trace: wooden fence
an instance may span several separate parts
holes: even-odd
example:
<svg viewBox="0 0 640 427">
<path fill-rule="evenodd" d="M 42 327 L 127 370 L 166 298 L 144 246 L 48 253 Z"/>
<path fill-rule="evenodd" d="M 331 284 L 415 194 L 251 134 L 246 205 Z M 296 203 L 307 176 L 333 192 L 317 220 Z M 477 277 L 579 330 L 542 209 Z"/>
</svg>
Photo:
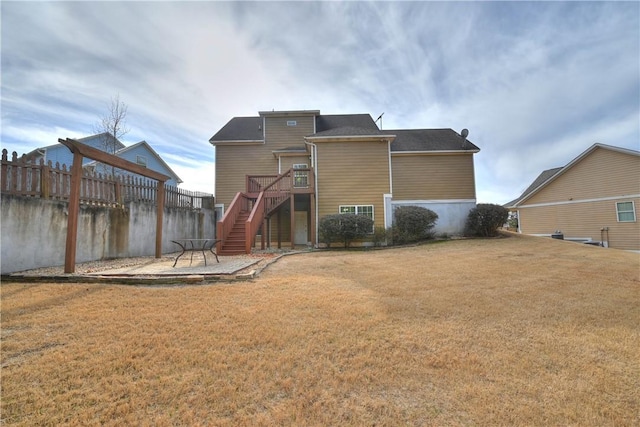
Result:
<svg viewBox="0 0 640 427">
<path fill-rule="evenodd" d="M 39 163 L 31 163 L 22 158 L 18 158 L 17 153 L 13 152 L 9 161 L 7 149 L 3 149 L 2 154 L 0 176 L 0 192 L 8 194 L 59 200 L 68 200 L 70 191 L 71 171 L 63 164 L 61 168 L 58 162 L 54 167 L 50 160 L 46 165 L 42 159 Z M 137 176 L 126 175 L 118 176 L 105 176 L 84 171 L 81 185 L 80 200 L 82 204 L 117 207 L 121 207 L 128 202 L 134 201 L 155 203 L 157 196 L 157 181 Z M 165 206 L 172 207 L 198 209 L 203 208 L 203 199 L 210 200 L 209 207 L 205 202 L 204 206 L 213 209 L 213 195 L 200 192 L 194 192 L 170 186 L 165 186 Z"/>
</svg>

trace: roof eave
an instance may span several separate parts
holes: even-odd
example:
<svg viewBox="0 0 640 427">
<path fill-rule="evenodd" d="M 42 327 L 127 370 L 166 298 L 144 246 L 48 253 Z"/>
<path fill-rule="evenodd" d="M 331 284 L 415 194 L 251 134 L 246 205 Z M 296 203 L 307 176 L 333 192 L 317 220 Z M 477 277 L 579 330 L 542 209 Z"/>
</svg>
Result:
<svg viewBox="0 0 640 427">
<path fill-rule="evenodd" d="M 308 136 L 304 139 L 311 142 L 340 142 L 345 140 L 354 141 L 365 141 L 376 140 L 392 142 L 397 137 L 394 135 L 334 135 L 330 136 Z"/>
<path fill-rule="evenodd" d="M 214 146 L 223 145 L 254 145 L 263 144 L 266 142 L 263 140 L 217 140 L 219 141 L 213 140 L 209 140 L 209 143 Z"/>
<path fill-rule="evenodd" d="M 467 150 L 461 149 L 459 150 L 425 150 L 403 151 L 391 151 L 391 155 L 413 155 L 422 154 L 437 155 L 460 154 L 474 154 L 480 152 L 480 149 Z"/>
</svg>

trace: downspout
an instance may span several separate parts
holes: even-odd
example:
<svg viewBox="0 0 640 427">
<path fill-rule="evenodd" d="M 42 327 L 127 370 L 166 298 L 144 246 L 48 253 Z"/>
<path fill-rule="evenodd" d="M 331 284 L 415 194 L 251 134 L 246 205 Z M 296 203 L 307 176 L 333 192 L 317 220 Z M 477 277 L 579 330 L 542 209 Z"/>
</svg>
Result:
<svg viewBox="0 0 640 427">
<path fill-rule="evenodd" d="M 394 210 L 392 209 L 393 189 L 392 169 L 391 148 L 391 140 L 387 140 L 388 150 L 388 159 L 389 181 L 389 188 L 390 210 Z M 386 195 L 383 195 L 384 217 L 384 227 L 387 228 L 388 220 L 388 216 L 393 214 L 387 211 Z"/>
<path fill-rule="evenodd" d="M 316 144 L 309 142 L 305 139 L 304 144 L 311 146 L 311 164 L 314 169 L 314 185 L 315 207 L 314 205 L 315 213 L 315 224 L 312 225 L 315 229 L 315 246 L 317 249 L 319 240 L 318 231 L 319 230 L 318 223 L 318 217 L 319 211 L 318 204 L 319 206 L 318 187 L 318 177 L 317 152 L 317 148 Z"/>
</svg>

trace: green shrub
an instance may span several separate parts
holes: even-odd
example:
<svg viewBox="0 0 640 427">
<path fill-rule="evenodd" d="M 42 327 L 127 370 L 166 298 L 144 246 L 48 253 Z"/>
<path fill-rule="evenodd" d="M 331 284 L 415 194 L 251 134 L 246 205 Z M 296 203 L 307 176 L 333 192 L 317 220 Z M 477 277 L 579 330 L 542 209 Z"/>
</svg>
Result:
<svg viewBox="0 0 640 427">
<path fill-rule="evenodd" d="M 348 248 L 352 241 L 362 238 L 371 233 L 373 226 L 373 220 L 366 216 L 353 214 L 335 214 L 323 217 L 320 221 L 319 228 L 320 240 L 330 248 L 331 243 L 339 241 L 343 242 L 345 248 Z"/>
<path fill-rule="evenodd" d="M 479 204 L 469 212 L 465 226 L 464 235 L 469 236 L 492 237 L 498 234 L 497 230 L 504 225 L 508 217 L 508 210 L 501 205 L 491 204 Z"/>
<path fill-rule="evenodd" d="M 391 228 L 390 230 L 380 226 L 375 228 L 372 238 L 373 243 L 375 247 L 379 247 L 390 243 L 392 240 Z"/>
<path fill-rule="evenodd" d="M 337 215 L 329 215 L 322 218 L 319 223 L 318 230 L 319 234 L 319 238 L 322 243 L 326 244 L 329 249 L 331 247 L 331 243 L 339 241 L 341 232 L 340 215 L 336 214 Z"/>
<path fill-rule="evenodd" d="M 436 213 L 426 208 L 415 206 L 400 206 L 394 210 L 394 226 L 392 229 L 393 243 L 398 244 L 409 243 L 429 239 L 434 237 L 433 229 L 438 218 Z"/>
</svg>

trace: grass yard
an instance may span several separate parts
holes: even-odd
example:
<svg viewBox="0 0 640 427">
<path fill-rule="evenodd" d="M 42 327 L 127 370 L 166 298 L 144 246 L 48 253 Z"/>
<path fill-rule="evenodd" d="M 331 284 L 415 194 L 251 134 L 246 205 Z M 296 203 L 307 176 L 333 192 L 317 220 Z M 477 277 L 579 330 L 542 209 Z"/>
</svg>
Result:
<svg viewBox="0 0 640 427">
<path fill-rule="evenodd" d="M 640 425 L 640 255 L 550 239 L 515 236 L 509 238 L 453 241 L 390 250 L 317 252 L 284 257 L 251 282 L 177 287 L 147 287 L 64 284 L 3 284 L 1 288 L 2 366 L 1 425 L 41 425 L 257 426 L 278 425 L 315 426 L 397 426 L 520 425 L 625 426 Z"/>
</svg>

